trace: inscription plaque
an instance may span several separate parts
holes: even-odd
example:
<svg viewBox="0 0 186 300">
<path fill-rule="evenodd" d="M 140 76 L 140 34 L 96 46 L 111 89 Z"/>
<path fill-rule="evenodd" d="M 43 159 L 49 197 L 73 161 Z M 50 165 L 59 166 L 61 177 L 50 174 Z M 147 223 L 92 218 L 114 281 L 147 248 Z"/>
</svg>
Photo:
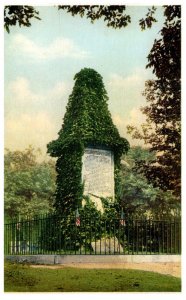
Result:
<svg viewBox="0 0 186 300">
<path fill-rule="evenodd" d="M 98 149 L 90 148 L 86 148 L 83 157 L 82 179 L 84 183 L 84 195 L 88 195 L 98 197 L 110 197 L 114 198 L 114 159 L 113 152 L 109 150 Z"/>
</svg>

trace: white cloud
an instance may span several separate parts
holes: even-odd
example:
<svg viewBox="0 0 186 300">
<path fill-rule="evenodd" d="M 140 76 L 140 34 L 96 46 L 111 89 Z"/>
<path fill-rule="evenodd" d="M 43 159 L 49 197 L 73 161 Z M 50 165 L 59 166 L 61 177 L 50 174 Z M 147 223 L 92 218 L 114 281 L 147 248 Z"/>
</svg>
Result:
<svg viewBox="0 0 186 300">
<path fill-rule="evenodd" d="M 32 145 L 37 148 L 41 148 L 42 150 L 46 151 L 46 144 L 57 137 L 57 131 L 53 121 L 47 113 L 43 112 L 38 113 L 33 115 L 29 114 L 22 114 L 18 116 L 10 115 L 8 117 L 5 121 L 5 147 L 12 149 L 25 149 L 28 145 Z"/>
<path fill-rule="evenodd" d="M 144 114 L 141 112 L 140 107 L 133 108 L 129 113 L 129 117 L 126 120 L 127 125 L 130 125 L 135 126 L 139 128 L 141 124 L 145 122 L 146 118 Z"/>
<path fill-rule="evenodd" d="M 65 110 L 65 106 L 67 102 L 70 86 L 69 82 L 56 82 L 54 86 L 50 89 L 45 90 L 39 93 L 33 91 L 30 81 L 23 77 L 19 77 L 10 83 L 5 94 L 5 147 L 12 149 L 23 149 L 31 144 L 35 147 L 39 147 L 46 152 L 46 144 L 52 140 L 57 138 L 57 134 L 61 126 L 62 120 Z"/>
<path fill-rule="evenodd" d="M 31 82 L 26 77 L 19 77 L 10 83 L 7 90 L 5 92 L 5 107 L 6 111 L 5 120 L 5 147 L 9 147 L 11 149 L 23 149 L 30 144 L 36 147 L 40 147 L 46 151 L 46 144 L 50 141 L 56 138 L 59 130 L 61 128 L 62 118 L 65 112 L 65 107 L 67 103 L 68 96 L 72 86 L 67 82 L 58 81 L 49 89 L 43 90 L 37 93 L 32 88 Z M 127 133 L 126 125 L 131 125 L 138 126 L 146 120 L 140 111 L 140 107 L 142 103 L 142 97 L 139 102 L 139 89 L 134 89 L 139 83 L 140 78 L 136 75 L 124 78 L 116 74 L 111 78 L 113 79 L 111 84 L 115 91 L 113 97 L 114 101 L 118 91 L 118 101 L 112 102 L 113 108 L 113 121 L 122 136 L 128 139 L 131 144 L 136 144 L 136 140 L 132 141 L 131 137 Z M 129 90 L 129 94 L 122 95 L 121 90 L 125 86 Z M 135 99 L 134 103 L 131 102 L 134 97 Z M 128 106 L 128 101 L 132 106 Z M 132 94 L 130 94 L 130 90 L 132 90 Z M 131 98 L 131 101 L 126 100 Z M 120 101 L 123 101 L 122 106 Z M 128 107 L 125 107 L 125 103 Z"/>
<path fill-rule="evenodd" d="M 137 86 L 141 86 L 144 82 L 145 74 L 145 72 L 146 71 L 137 69 L 133 72 L 134 73 L 125 77 L 122 76 L 115 73 L 111 74 L 110 77 L 110 81 L 109 83 L 111 87 L 122 87 L 127 89 L 129 88 L 133 88 Z"/>
<path fill-rule="evenodd" d="M 49 90 L 47 91 L 46 96 L 46 97 L 50 98 L 52 97 L 54 99 L 58 99 L 60 96 L 60 98 L 65 95 L 69 94 L 71 86 L 70 84 L 66 82 L 65 82 L 60 81 L 56 82 L 54 86 Z"/>
<path fill-rule="evenodd" d="M 38 101 L 42 99 L 43 97 L 42 95 L 36 94 L 31 90 L 30 84 L 28 80 L 26 78 L 22 77 L 17 77 L 16 79 L 9 84 L 8 89 L 9 96 L 13 98 L 14 102 L 18 102 L 20 105 L 21 103 L 24 104 L 33 103 Z"/>
<path fill-rule="evenodd" d="M 112 118 L 114 123 L 117 127 L 122 127 L 124 125 L 124 121 L 119 114 L 114 114 Z"/>
<path fill-rule="evenodd" d="M 139 145 L 144 146 L 144 142 L 141 140 L 132 139 L 130 135 L 127 132 L 127 124 L 138 128 L 139 130 L 141 124 L 145 123 L 145 115 L 141 112 L 140 108 L 146 106 L 146 100 L 142 93 L 145 88 L 145 81 L 154 77 L 150 70 L 142 69 L 138 68 L 132 71 L 130 75 L 120 75 L 116 73 L 110 74 L 109 79 L 107 85 L 108 92 L 110 99 L 109 103 L 110 109 L 113 113 L 113 122 L 117 127 L 121 135 L 127 139 L 131 145 Z"/>
<path fill-rule="evenodd" d="M 113 117 L 113 121 L 116 126 L 121 128 L 122 127 L 127 127 L 125 126 L 130 125 L 135 126 L 139 128 L 141 124 L 145 122 L 146 119 L 144 114 L 142 114 L 139 107 L 137 108 L 138 107 L 134 108 L 128 113 L 128 117 L 127 119 L 123 117 L 119 114 L 114 114 Z"/>
<path fill-rule="evenodd" d="M 145 97 L 141 95 L 145 88 L 145 81 L 153 77 L 150 71 L 149 70 L 141 69 L 135 69 L 131 74 L 126 76 L 122 76 L 116 73 L 110 74 L 107 84 L 108 93 L 110 97 L 110 104 L 112 109 L 115 110 L 116 106 L 119 108 L 118 112 L 120 112 L 120 110 L 130 110 L 136 106 L 143 106 L 145 103 Z"/>
<path fill-rule="evenodd" d="M 15 81 L 10 82 L 6 91 L 5 92 L 5 107 L 6 111 L 17 110 L 23 109 L 27 111 L 34 108 L 39 107 L 44 109 L 45 108 L 49 105 L 50 106 L 54 104 L 55 101 L 56 105 L 58 101 L 63 97 L 67 97 L 68 93 L 69 93 L 70 85 L 66 82 L 59 81 L 55 83 L 55 84 L 52 88 L 43 90 L 42 92 L 36 93 L 32 89 L 30 81 L 27 78 L 23 77 L 19 77 L 14 80 Z"/>
<path fill-rule="evenodd" d="M 61 37 L 56 39 L 51 42 L 51 44 L 43 46 L 44 45 L 39 45 L 22 34 L 16 34 L 14 38 L 13 37 L 13 42 L 12 47 L 18 51 L 25 54 L 31 58 L 33 59 L 46 60 L 61 58 L 67 58 L 67 57 L 83 59 L 89 56 L 88 52 L 85 51 L 81 49 L 70 39 Z"/>
<path fill-rule="evenodd" d="M 120 114 L 114 114 L 112 118 L 114 123 L 118 129 L 120 133 L 120 135 L 124 137 L 128 140 L 131 145 L 139 145 L 143 146 L 144 144 L 144 142 L 140 140 L 132 139 L 131 134 L 130 136 L 127 132 L 127 126 L 130 125 L 138 128 L 139 130 L 141 126 L 141 124 L 145 123 L 145 121 L 146 119 L 144 114 L 140 111 L 140 107 L 135 107 L 137 108 L 134 108 L 128 113 L 128 117 L 126 118 Z"/>
</svg>

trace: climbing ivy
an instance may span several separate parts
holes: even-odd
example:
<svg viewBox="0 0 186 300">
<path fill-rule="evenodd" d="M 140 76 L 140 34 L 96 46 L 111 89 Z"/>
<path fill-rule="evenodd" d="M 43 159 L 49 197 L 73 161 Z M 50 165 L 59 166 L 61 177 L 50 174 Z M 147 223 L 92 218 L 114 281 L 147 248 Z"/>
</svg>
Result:
<svg viewBox="0 0 186 300">
<path fill-rule="evenodd" d="M 56 199 L 55 206 L 57 212 L 68 214 L 74 211 L 78 206 L 81 207 L 83 192 L 83 187 L 81 174 L 82 166 L 82 158 L 85 148 L 89 146 L 96 147 L 106 147 L 114 152 L 115 177 L 115 187 L 116 199 L 119 182 L 120 166 L 120 158 L 122 154 L 127 152 L 129 148 L 129 144 L 127 140 L 121 137 L 116 127 L 112 121 L 111 115 L 108 109 L 108 97 L 101 77 L 94 69 L 84 68 L 74 76 L 75 84 L 67 105 L 62 127 L 58 135 L 58 139 L 51 142 L 47 145 L 50 155 L 58 158 L 56 163 L 57 179 L 57 187 L 55 195 Z"/>
</svg>

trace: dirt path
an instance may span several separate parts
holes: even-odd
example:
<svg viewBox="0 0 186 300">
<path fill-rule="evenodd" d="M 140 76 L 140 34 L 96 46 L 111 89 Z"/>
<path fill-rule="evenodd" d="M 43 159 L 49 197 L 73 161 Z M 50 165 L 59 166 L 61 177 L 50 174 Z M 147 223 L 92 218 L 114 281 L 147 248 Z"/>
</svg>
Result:
<svg viewBox="0 0 186 300">
<path fill-rule="evenodd" d="M 32 268 L 40 268 L 59 269 L 69 267 L 87 269 L 135 269 L 139 270 L 150 271 L 160 273 L 166 275 L 171 275 L 175 277 L 181 277 L 181 264 L 179 263 L 109 263 L 70 263 L 72 264 L 54 265 L 31 265 Z"/>
</svg>

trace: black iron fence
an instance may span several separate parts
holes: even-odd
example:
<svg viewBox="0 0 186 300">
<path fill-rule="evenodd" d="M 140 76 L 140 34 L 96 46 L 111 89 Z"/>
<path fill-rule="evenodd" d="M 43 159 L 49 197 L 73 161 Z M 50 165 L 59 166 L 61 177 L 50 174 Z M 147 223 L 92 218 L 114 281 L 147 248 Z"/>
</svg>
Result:
<svg viewBox="0 0 186 300">
<path fill-rule="evenodd" d="M 47 215 L 25 220 L 15 220 L 4 225 L 5 231 L 5 255 L 51 254 L 81 254 L 85 255 L 92 254 L 121 254 L 125 255 L 130 254 L 181 254 L 181 223 L 179 219 L 169 220 L 131 219 L 133 218 L 121 219 L 105 219 L 102 217 L 97 218 L 87 217 L 67 217 L 56 215 Z"/>
</svg>

